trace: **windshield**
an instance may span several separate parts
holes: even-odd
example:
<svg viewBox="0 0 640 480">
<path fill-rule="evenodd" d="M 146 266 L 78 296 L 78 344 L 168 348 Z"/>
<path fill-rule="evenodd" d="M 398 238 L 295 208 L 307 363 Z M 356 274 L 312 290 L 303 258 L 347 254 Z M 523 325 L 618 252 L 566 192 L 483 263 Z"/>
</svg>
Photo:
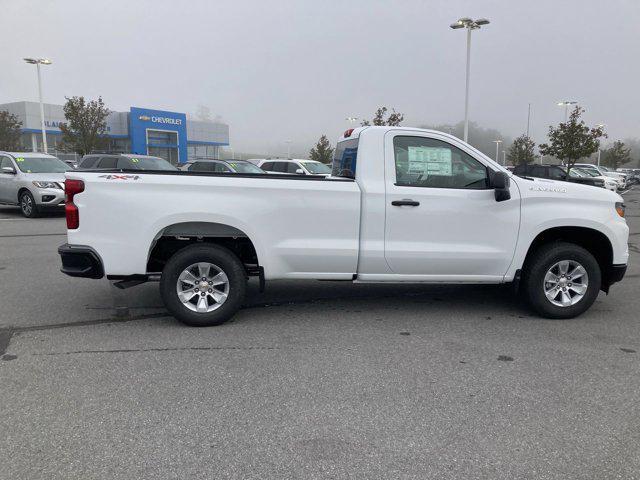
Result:
<svg viewBox="0 0 640 480">
<path fill-rule="evenodd" d="M 156 157 L 130 157 L 130 160 L 135 167 L 144 170 L 177 170 L 177 168 L 164 159 Z"/>
<path fill-rule="evenodd" d="M 300 162 L 310 173 L 315 174 L 330 174 L 331 170 L 328 166 L 322 163 L 318 162 Z"/>
<path fill-rule="evenodd" d="M 62 173 L 73 169 L 64 162 L 54 157 L 16 157 L 16 162 L 20 171 L 27 173 Z"/>
<path fill-rule="evenodd" d="M 264 173 L 264 171 L 255 165 L 249 162 L 227 162 L 235 172 L 240 173 L 254 173 L 258 174 L 260 173 Z"/>
<path fill-rule="evenodd" d="M 585 173 L 591 176 L 600 176 L 599 172 L 596 170 L 595 170 L 588 168 L 580 167 L 579 170 L 580 171 Z"/>
</svg>

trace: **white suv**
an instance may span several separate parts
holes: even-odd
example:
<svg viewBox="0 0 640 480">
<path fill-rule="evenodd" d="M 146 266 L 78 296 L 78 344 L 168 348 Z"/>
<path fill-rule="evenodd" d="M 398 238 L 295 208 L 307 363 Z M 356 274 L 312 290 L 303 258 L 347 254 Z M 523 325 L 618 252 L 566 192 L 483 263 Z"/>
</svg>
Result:
<svg viewBox="0 0 640 480">
<path fill-rule="evenodd" d="M 573 166 L 585 170 L 590 171 L 600 176 L 608 177 L 614 179 L 618 184 L 618 190 L 625 190 L 627 185 L 626 184 L 626 179 L 627 175 L 617 172 L 611 171 L 605 167 L 584 163 L 577 163 Z"/>
<path fill-rule="evenodd" d="M 331 170 L 329 166 L 320 162 L 311 160 L 285 159 L 266 159 L 264 160 L 260 160 L 257 165 L 263 170 L 268 173 L 279 174 L 309 175 L 320 176 L 327 176 L 331 174 Z"/>
</svg>

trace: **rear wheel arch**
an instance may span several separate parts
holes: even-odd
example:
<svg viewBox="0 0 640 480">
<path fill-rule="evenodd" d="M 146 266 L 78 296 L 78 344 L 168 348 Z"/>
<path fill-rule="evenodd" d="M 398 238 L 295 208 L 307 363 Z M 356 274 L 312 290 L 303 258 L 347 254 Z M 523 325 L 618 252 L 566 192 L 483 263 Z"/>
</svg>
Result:
<svg viewBox="0 0 640 480">
<path fill-rule="evenodd" d="M 255 274 L 261 269 L 255 244 L 244 231 L 227 224 L 211 222 L 180 222 L 165 227 L 156 234 L 148 250 L 147 272 L 161 272 L 169 259 L 177 252 L 188 246 L 202 244 L 218 245 L 227 249 L 238 257 L 249 274 Z"/>
</svg>

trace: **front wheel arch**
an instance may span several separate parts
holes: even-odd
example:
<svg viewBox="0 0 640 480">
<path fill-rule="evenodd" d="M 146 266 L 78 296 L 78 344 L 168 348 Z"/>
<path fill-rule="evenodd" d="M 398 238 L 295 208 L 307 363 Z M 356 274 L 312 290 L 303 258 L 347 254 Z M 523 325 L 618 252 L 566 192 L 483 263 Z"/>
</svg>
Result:
<svg viewBox="0 0 640 480">
<path fill-rule="evenodd" d="M 613 261 L 613 248 L 610 240 L 605 234 L 592 228 L 584 227 L 553 227 L 539 233 L 531 243 L 528 250 L 523 263 L 522 270 L 523 274 L 527 272 L 530 263 L 533 256 L 540 248 L 551 243 L 558 242 L 563 242 L 577 245 L 583 248 L 593 255 L 598 263 L 602 274 L 602 282 L 601 289 L 607 293 L 610 283 L 609 278 Z"/>
</svg>

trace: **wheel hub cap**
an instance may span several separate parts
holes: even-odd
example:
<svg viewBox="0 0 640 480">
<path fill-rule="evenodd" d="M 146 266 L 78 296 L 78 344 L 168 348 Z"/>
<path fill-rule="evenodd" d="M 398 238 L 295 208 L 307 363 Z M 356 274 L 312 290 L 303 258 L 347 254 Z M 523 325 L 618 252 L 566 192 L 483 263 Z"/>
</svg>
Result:
<svg viewBox="0 0 640 480">
<path fill-rule="evenodd" d="M 576 304 L 583 298 L 587 291 L 588 287 L 588 275 L 585 268 L 578 262 L 574 260 L 563 260 L 553 265 L 546 273 L 543 283 L 543 287 L 545 295 L 552 304 L 562 307 L 568 307 Z"/>
<path fill-rule="evenodd" d="M 224 304 L 228 297 L 229 291 L 229 279 L 225 273 L 221 268 L 214 264 L 206 262 L 199 262 L 191 265 L 182 271 L 178 278 L 176 286 L 176 291 L 180 300 L 186 308 L 198 313 L 209 313 L 219 308 Z"/>
</svg>

